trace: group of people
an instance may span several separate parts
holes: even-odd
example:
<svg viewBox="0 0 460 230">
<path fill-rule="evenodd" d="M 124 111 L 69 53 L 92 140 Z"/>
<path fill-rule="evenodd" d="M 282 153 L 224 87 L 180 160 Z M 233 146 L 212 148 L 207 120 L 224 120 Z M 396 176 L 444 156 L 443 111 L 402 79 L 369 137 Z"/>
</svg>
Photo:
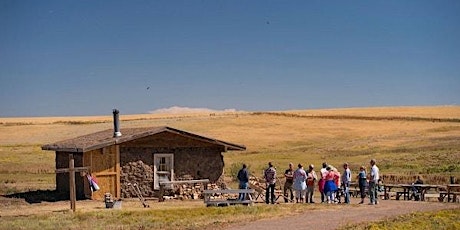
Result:
<svg viewBox="0 0 460 230">
<path fill-rule="evenodd" d="M 305 171 L 303 165 L 299 163 L 295 171 L 292 163 L 289 163 L 289 168 L 284 172 L 285 182 L 283 191 L 285 202 L 308 203 L 315 203 L 313 197 L 316 184 L 318 185 L 318 189 L 321 194 L 321 203 L 334 203 L 338 202 L 339 194 L 343 194 L 345 203 L 350 203 L 350 185 L 352 178 L 352 174 L 348 163 L 343 164 L 342 174 L 334 167 L 324 162 L 318 176 L 314 169 L 314 165 L 310 164 Z M 361 195 L 361 199 L 360 204 L 363 204 L 366 196 L 366 187 L 368 191 L 370 200 L 370 205 L 374 205 L 378 204 L 378 191 L 379 171 L 374 158 L 370 162 L 371 169 L 368 175 L 364 166 L 361 166 L 357 177 Z M 276 169 L 271 162 L 268 162 L 268 168 L 264 170 L 264 178 L 266 185 L 265 203 L 274 204 L 276 199 L 275 194 L 275 186 L 277 179 L 277 174 Z M 242 168 L 238 173 L 238 177 L 240 189 L 248 189 L 249 174 L 245 163 Z M 240 194 L 239 200 L 244 200 L 244 194 Z"/>
</svg>

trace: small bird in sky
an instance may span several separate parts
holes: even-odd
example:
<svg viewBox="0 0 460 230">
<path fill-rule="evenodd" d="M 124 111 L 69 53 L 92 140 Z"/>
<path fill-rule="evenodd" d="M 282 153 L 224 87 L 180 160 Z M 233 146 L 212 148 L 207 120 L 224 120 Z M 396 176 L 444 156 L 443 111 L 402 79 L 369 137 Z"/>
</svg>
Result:
<svg viewBox="0 0 460 230">
<path fill-rule="evenodd" d="M 150 86 L 149 86 L 145 89 L 149 90 L 150 88 Z"/>
</svg>

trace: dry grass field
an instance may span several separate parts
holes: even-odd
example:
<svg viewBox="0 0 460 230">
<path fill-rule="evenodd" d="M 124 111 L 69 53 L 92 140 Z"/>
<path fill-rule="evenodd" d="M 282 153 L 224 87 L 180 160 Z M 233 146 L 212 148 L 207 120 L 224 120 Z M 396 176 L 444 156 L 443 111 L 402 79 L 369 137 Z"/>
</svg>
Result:
<svg viewBox="0 0 460 230">
<path fill-rule="evenodd" d="M 415 175 L 422 175 L 428 183 L 444 184 L 448 182 L 450 175 L 460 179 L 460 106 L 442 106 L 440 107 L 395 107 L 289 111 L 181 114 L 167 115 L 161 114 L 121 115 L 121 132 L 126 127 L 142 127 L 167 126 L 239 144 L 244 144 L 248 149 L 243 152 L 224 152 L 225 170 L 230 185 L 234 186 L 230 179 L 243 162 L 247 163 L 252 174 L 260 177 L 268 161 L 272 161 L 278 169 L 283 170 L 289 162 L 319 165 L 324 161 L 337 166 L 348 161 L 355 173 L 360 165 L 368 166 L 369 159 L 374 158 L 384 175 L 396 175 L 401 180 L 411 181 Z M 41 145 L 107 129 L 113 129 L 112 116 L 109 110 L 108 116 L 92 117 L 18 118 L 0 118 L 0 194 L 4 195 L 27 191 L 54 189 L 54 152 L 40 150 Z M 83 226 L 92 227 L 95 220 L 106 221 L 107 226 L 119 226 L 138 229 L 144 228 L 194 229 L 234 222 L 236 217 L 251 220 L 263 218 L 274 214 L 280 216 L 305 209 L 301 206 L 278 206 L 271 208 L 260 206 L 249 209 L 238 207 L 226 209 L 205 208 L 195 202 L 185 211 L 168 202 L 170 211 L 160 210 L 134 210 L 124 208 L 122 212 L 102 212 L 91 209 L 73 216 L 66 213 L 56 213 L 37 215 L 33 211 L 25 217 L 21 214 L 2 218 L 8 229 L 34 228 L 40 225 L 45 229 L 54 227 L 57 222 L 69 229 L 78 229 Z M 50 203 L 39 206 L 30 206 L 20 201 L 8 199 L 0 202 L 0 211 L 2 206 L 11 211 L 14 207 L 21 213 L 20 209 L 46 209 Z M 211 218 L 203 218 L 204 214 L 217 216 L 218 222 Z M 57 203 L 52 207 L 61 205 L 65 211 L 68 203 Z M 175 218 L 177 212 L 183 212 L 183 219 Z M 95 227 L 104 230 L 104 222 Z M 38 225 L 23 225 L 37 221 Z M 67 218 L 67 222 L 62 222 L 59 218 Z M 318 206 L 314 206 L 310 208 L 325 208 Z M 156 219 L 150 216 L 160 216 Z"/>
<path fill-rule="evenodd" d="M 319 165 L 324 161 L 337 166 L 347 161 L 355 171 L 361 165 L 368 166 L 368 160 L 375 157 L 383 174 L 414 175 L 421 174 L 429 180 L 443 178 L 447 179 L 451 174 L 459 178 L 460 172 L 460 106 L 442 106 L 440 107 L 408 107 L 364 108 L 267 112 L 242 112 L 234 113 L 157 115 L 153 114 L 131 115 L 121 115 L 121 127 L 147 127 L 164 125 L 227 141 L 246 145 L 248 151 L 224 153 L 227 176 L 242 162 L 249 164 L 250 169 L 254 175 L 259 176 L 269 160 L 277 167 L 284 169 L 289 162 Z M 40 150 L 40 145 L 112 128 L 112 116 L 98 117 L 10 118 L 0 118 L 0 192 L 4 194 L 28 190 L 54 188 L 54 153 Z M 429 181 L 433 183 L 442 183 L 446 181 Z"/>
</svg>

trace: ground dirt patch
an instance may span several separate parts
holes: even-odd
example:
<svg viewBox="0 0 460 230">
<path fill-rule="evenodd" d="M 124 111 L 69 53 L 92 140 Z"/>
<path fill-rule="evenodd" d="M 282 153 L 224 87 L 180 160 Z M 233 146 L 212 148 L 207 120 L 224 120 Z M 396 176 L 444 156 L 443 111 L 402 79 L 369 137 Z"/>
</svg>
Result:
<svg viewBox="0 0 460 230">
<path fill-rule="evenodd" d="M 383 200 L 377 205 L 368 205 L 366 204 L 358 205 L 358 199 L 353 199 L 351 205 L 339 204 L 328 204 L 334 208 L 309 210 L 303 213 L 287 217 L 259 220 L 254 222 L 229 226 L 226 230 L 240 230 L 249 229 L 253 230 L 280 229 L 306 229 L 310 228 L 315 229 L 331 230 L 339 228 L 348 224 L 376 221 L 383 220 L 405 214 L 416 212 L 439 211 L 439 210 L 460 208 L 460 204 L 456 203 L 423 202 L 407 201 Z M 327 205 L 325 204 L 312 204 L 315 205 Z"/>
</svg>

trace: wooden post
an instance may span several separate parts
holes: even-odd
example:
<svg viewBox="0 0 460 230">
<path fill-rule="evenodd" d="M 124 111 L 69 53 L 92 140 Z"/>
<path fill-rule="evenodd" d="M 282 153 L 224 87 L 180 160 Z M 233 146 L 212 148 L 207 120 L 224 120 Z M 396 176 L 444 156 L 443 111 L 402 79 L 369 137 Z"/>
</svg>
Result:
<svg viewBox="0 0 460 230">
<path fill-rule="evenodd" d="M 159 202 L 163 202 L 164 200 L 164 192 L 165 188 L 164 190 L 165 185 L 161 183 L 159 183 L 160 190 L 159 191 Z"/>
<path fill-rule="evenodd" d="M 71 208 L 74 213 L 76 210 L 76 193 L 75 176 L 74 159 L 73 154 L 69 154 L 69 178 L 70 194 L 70 198 Z"/>
<path fill-rule="evenodd" d="M 116 153 L 115 160 L 116 161 L 115 164 L 116 178 L 115 185 L 115 197 L 117 198 L 121 198 L 121 177 L 120 172 L 121 174 L 120 163 L 120 147 L 117 143 L 117 145 L 115 145 L 115 155 Z"/>
<path fill-rule="evenodd" d="M 70 207 L 73 212 L 77 211 L 76 210 L 76 189 L 75 176 L 75 172 L 88 171 L 90 167 L 75 167 L 74 158 L 73 154 L 71 152 L 69 155 L 69 168 L 64 168 L 56 169 L 55 172 L 58 173 L 69 173 L 69 183 L 70 203 Z"/>
</svg>

